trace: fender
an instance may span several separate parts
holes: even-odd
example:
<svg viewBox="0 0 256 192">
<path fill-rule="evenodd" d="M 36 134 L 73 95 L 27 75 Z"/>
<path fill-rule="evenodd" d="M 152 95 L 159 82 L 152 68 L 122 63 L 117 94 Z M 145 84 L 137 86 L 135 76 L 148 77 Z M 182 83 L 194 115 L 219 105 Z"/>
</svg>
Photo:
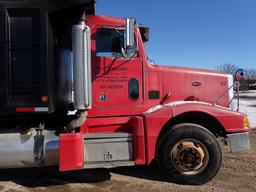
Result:
<svg viewBox="0 0 256 192">
<path fill-rule="evenodd" d="M 250 131 L 248 127 L 244 127 L 243 122 L 244 118 L 246 115 L 242 113 L 234 111 L 228 108 L 216 105 L 214 107 L 211 103 L 192 101 L 178 101 L 172 102 L 167 104 L 154 106 L 143 113 L 144 120 L 145 124 L 146 151 L 146 157 L 147 163 L 150 163 L 154 157 L 155 153 L 155 149 L 158 137 L 162 129 L 167 123 L 171 118 L 174 118 L 182 114 L 189 112 L 199 112 L 207 114 L 211 116 L 217 120 L 223 126 L 227 133 L 244 132 Z"/>
</svg>

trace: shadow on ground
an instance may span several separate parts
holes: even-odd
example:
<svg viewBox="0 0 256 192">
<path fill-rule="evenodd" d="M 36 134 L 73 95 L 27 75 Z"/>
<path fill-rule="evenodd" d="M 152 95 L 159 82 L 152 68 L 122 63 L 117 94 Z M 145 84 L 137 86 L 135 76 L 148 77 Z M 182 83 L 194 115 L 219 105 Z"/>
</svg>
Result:
<svg viewBox="0 0 256 192">
<path fill-rule="evenodd" d="M 62 185 L 70 183 L 94 183 L 106 181 L 111 179 L 110 172 L 106 169 L 83 170 L 66 172 L 59 172 L 57 167 L 46 167 L 44 168 L 34 168 L 16 169 L 12 169 L 0 170 L 0 181 L 11 181 L 19 185 L 30 188 L 39 187 L 46 187 L 51 186 Z"/>
<path fill-rule="evenodd" d="M 122 175 L 124 175 L 138 178 L 143 179 L 145 179 L 155 181 L 166 181 L 166 180 L 163 176 L 160 170 L 154 165 L 149 165 L 151 166 L 141 166 L 127 167 L 123 167 L 112 169 L 111 172 L 116 173 Z"/>
<path fill-rule="evenodd" d="M 97 183 L 111 180 L 111 173 L 115 173 L 117 174 L 150 180 L 159 181 L 164 181 L 164 179 L 161 175 L 160 171 L 154 166 L 141 166 L 137 167 L 125 167 L 110 169 L 98 169 L 84 170 L 65 172 L 59 172 L 58 167 L 36 168 L 12 169 L 0 170 L 0 181 L 10 181 L 22 186 L 29 188 L 45 187 L 68 184 L 73 183 Z"/>
</svg>

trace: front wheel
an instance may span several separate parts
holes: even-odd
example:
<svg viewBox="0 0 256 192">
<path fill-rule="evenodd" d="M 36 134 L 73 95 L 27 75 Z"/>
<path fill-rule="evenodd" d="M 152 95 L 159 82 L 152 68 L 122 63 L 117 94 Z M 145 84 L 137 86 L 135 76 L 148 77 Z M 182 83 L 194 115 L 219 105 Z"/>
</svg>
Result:
<svg viewBox="0 0 256 192">
<path fill-rule="evenodd" d="M 218 172 L 220 168 L 222 159 L 222 155 L 220 147 L 218 143 L 213 134 L 203 127 L 199 125 L 190 123 L 184 123 L 173 126 L 172 129 L 160 140 L 156 154 L 156 158 L 158 165 L 164 174 L 170 180 L 176 183 L 185 184 L 196 185 L 203 184 L 211 180 Z"/>
</svg>

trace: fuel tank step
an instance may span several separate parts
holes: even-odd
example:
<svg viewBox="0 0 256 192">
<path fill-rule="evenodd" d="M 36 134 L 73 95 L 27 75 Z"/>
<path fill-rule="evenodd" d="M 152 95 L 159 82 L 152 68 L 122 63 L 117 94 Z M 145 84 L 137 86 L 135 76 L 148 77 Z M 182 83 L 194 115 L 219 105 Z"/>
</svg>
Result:
<svg viewBox="0 0 256 192">
<path fill-rule="evenodd" d="M 84 168 L 107 168 L 121 166 L 125 166 L 134 165 L 133 156 L 132 134 L 126 133 L 102 133 L 100 134 L 88 134 L 84 135 Z"/>
<path fill-rule="evenodd" d="M 130 166 L 134 166 L 135 164 L 135 162 L 133 161 L 112 161 L 108 162 L 85 162 L 84 167 L 86 169 L 101 168 L 110 168 L 117 167 Z"/>
</svg>

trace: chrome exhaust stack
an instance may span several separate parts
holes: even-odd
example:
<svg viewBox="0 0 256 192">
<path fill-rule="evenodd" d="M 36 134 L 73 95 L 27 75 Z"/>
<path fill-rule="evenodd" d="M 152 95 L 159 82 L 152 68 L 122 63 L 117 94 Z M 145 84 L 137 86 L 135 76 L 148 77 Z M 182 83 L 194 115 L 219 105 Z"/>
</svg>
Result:
<svg viewBox="0 0 256 192">
<path fill-rule="evenodd" d="M 78 118 L 71 121 L 66 127 L 68 132 L 73 132 L 77 128 L 84 124 L 87 119 L 87 115 L 88 115 L 87 111 L 91 108 L 92 93 L 91 70 L 91 33 L 90 28 L 86 25 L 85 18 L 85 13 L 84 13 L 79 23 L 73 26 L 72 31 L 72 38 L 73 60 L 73 86 L 74 94 L 73 96 L 74 110 L 78 110 L 77 111 Z"/>
</svg>

